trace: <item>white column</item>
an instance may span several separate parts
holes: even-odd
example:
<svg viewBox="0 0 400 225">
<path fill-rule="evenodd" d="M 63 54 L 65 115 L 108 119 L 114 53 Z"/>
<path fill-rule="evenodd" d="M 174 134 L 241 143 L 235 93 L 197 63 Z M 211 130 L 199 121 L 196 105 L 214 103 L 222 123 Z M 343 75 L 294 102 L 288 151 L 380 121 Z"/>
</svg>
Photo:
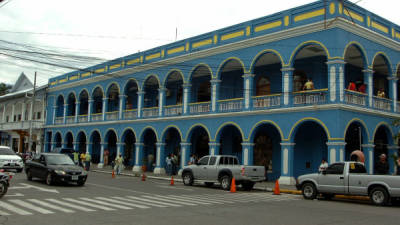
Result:
<svg viewBox="0 0 400 225">
<path fill-rule="evenodd" d="M 105 121 L 106 119 L 106 103 L 108 99 L 108 98 L 103 97 L 102 102 L 102 120 Z"/>
<path fill-rule="evenodd" d="M 41 101 L 42 101 L 42 109 L 41 116 L 41 120 L 45 121 L 46 113 L 46 102 L 44 97 Z"/>
<path fill-rule="evenodd" d="M 14 121 L 15 107 L 15 103 L 13 103 L 12 107 L 11 120 L 13 123 Z"/>
<path fill-rule="evenodd" d="M 25 121 L 25 116 L 26 106 L 26 102 L 24 102 L 22 103 L 21 112 L 21 118 L 22 116 L 21 121 Z"/>
<path fill-rule="evenodd" d="M 2 121 L 3 123 L 7 122 L 5 121 L 6 111 L 6 104 L 3 105 L 3 110 Z"/>
<path fill-rule="evenodd" d="M 66 116 L 68 104 L 64 104 L 63 113 L 63 122 L 65 125 L 66 121 Z"/>
<path fill-rule="evenodd" d="M 122 119 L 123 111 L 123 106 L 125 102 L 125 97 L 127 96 L 123 95 L 119 95 L 119 113 L 118 117 L 120 121 Z"/>
<path fill-rule="evenodd" d="M 80 104 L 81 103 L 77 101 L 75 104 L 75 116 L 74 120 L 76 124 L 78 121 L 78 115 L 79 113 L 78 112 Z"/>
<path fill-rule="evenodd" d="M 98 165 L 98 168 L 103 168 L 104 164 L 104 158 L 103 160 L 104 151 L 104 147 L 105 143 L 101 143 L 100 157 L 100 161 Z"/>
</svg>

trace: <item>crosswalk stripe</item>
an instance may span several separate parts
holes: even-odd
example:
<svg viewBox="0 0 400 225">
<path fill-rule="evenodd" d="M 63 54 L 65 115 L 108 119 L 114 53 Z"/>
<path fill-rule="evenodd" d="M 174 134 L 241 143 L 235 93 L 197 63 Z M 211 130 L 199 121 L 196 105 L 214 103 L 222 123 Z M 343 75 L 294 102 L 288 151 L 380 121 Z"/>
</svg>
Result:
<svg viewBox="0 0 400 225">
<path fill-rule="evenodd" d="M 41 208 L 37 206 L 35 206 L 28 202 L 23 201 L 19 199 L 11 199 L 13 200 L 8 200 L 8 201 L 28 209 L 44 214 L 52 214 L 55 212 L 45 209 Z"/>
<path fill-rule="evenodd" d="M 181 207 L 181 205 L 171 204 L 169 203 L 156 201 L 144 198 L 132 196 L 126 196 L 127 198 L 134 199 L 142 201 L 154 203 L 163 205 L 168 206 L 177 207 Z"/>
<path fill-rule="evenodd" d="M 156 204 L 145 202 L 142 201 L 142 202 L 138 200 L 129 199 L 120 197 L 111 197 L 114 199 L 120 200 L 128 202 L 135 203 L 135 204 L 138 203 L 151 206 L 163 208 L 168 206 Z"/>
<path fill-rule="evenodd" d="M 68 209 L 62 208 L 48 203 L 40 200 L 34 199 L 26 199 L 29 201 L 45 207 L 52 209 L 61 211 L 67 213 L 74 213 L 75 211 Z"/>
<path fill-rule="evenodd" d="M 92 212 L 97 210 L 95 210 L 79 206 L 69 203 L 61 201 L 54 199 L 47 199 L 45 200 L 51 202 L 61 205 L 71 208 L 72 208 L 83 211 L 88 212 Z"/>
<path fill-rule="evenodd" d="M 208 202 L 198 201 L 197 200 L 193 201 L 192 199 L 187 199 L 177 196 L 166 196 L 156 195 L 154 196 L 166 198 L 168 199 L 177 200 L 185 202 L 189 202 L 191 203 L 195 202 L 195 203 L 203 205 L 208 205 L 212 204 Z"/>
<path fill-rule="evenodd" d="M 8 213 L 3 211 L 0 211 L 0 216 L 7 216 L 12 215 Z"/>
<path fill-rule="evenodd" d="M 79 198 L 86 201 L 93 202 L 99 204 L 108 206 L 120 209 L 128 210 L 129 209 L 134 209 L 129 207 L 119 205 L 111 204 L 108 202 L 106 202 L 94 199 L 84 198 Z"/>
<path fill-rule="evenodd" d="M 131 203 L 124 202 L 119 200 L 111 199 L 103 197 L 98 197 L 95 199 L 99 199 L 101 200 L 110 202 L 115 204 L 126 205 L 135 207 L 143 209 L 147 209 L 150 208 L 150 207 L 142 205 Z"/>
<path fill-rule="evenodd" d="M 89 206 L 89 207 L 101 209 L 107 211 L 113 211 L 116 209 L 106 207 L 104 206 L 97 205 L 83 201 L 78 200 L 70 198 L 63 198 L 64 200 L 76 203 L 82 205 Z"/>
<path fill-rule="evenodd" d="M 168 196 L 180 198 L 192 201 L 199 202 L 206 204 L 223 204 L 223 202 L 217 201 L 213 199 L 204 198 L 200 197 L 191 196 L 189 197 L 177 195 L 170 195 Z"/>
<path fill-rule="evenodd" d="M 11 211 L 20 215 L 31 215 L 33 214 L 29 212 L 22 209 L 20 209 L 10 204 L 4 202 L 0 202 L 0 207 L 1 207 L 9 211 Z"/>
<path fill-rule="evenodd" d="M 188 195 L 184 195 L 184 197 L 190 198 L 194 199 L 207 200 L 213 203 L 218 204 L 233 203 L 235 203 L 226 199 L 218 199 L 214 197 L 211 196 L 211 197 L 204 195 L 198 195 L 192 196 Z"/>
<path fill-rule="evenodd" d="M 143 195 L 142 197 L 158 200 L 165 202 L 166 202 L 174 204 L 174 203 L 177 204 L 192 206 L 196 206 L 197 204 L 185 202 L 174 200 L 169 199 L 165 199 L 163 196 L 159 197 L 151 196 Z"/>
</svg>

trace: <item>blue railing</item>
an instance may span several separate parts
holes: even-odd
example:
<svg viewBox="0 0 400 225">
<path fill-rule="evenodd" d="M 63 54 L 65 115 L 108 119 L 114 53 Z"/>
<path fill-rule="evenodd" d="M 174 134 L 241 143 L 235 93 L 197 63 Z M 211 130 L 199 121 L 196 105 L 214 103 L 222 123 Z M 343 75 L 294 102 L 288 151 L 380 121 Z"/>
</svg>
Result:
<svg viewBox="0 0 400 225">
<path fill-rule="evenodd" d="M 232 112 L 241 111 L 243 108 L 243 98 L 235 98 L 237 99 L 232 99 L 220 100 L 218 101 L 219 109 L 220 112 Z"/>
<path fill-rule="evenodd" d="M 253 108 L 256 109 L 265 109 L 269 108 L 278 107 L 281 105 L 281 94 L 277 94 L 275 95 L 258 96 L 254 96 L 253 99 Z"/>
<path fill-rule="evenodd" d="M 348 104 L 350 104 L 362 106 L 366 106 L 367 104 L 367 94 L 359 92 L 347 90 L 345 90 L 345 102 Z"/>
<path fill-rule="evenodd" d="M 124 113 L 123 118 L 126 119 L 136 119 L 137 117 L 137 110 L 135 109 L 133 110 L 125 110 Z"/>
<path fill-rule="evenodd" d="M 386 111 L 391 111 L 392 100 L 384 98 L 374 96 L 373 99 L 373 108 Z"/>
<path fill-rule="evenodd" d="M 302 91 L 293 93 L 293 105 L 316 105 L 323 104 L 327 103 L 327 89 L 318 89 L 320 90 Z"/>
<path fill-rule="evenodd" d="M 160 107 L 152 107 L 150 108 L 145 108 L 142 110 L 143 116 L 144 117 L 156 117 L 158 116 L 159 108 Z"/>
<path fill-rule="evenodd" d="M 182 105 L 173 105 L 171 106 L 166 106 L 164 109 L 164 115 L 167 116 L 172 116 L 181 115 L 182 113 Z"/>
<path fill-rule="evenodd" d="M 209 113 L 211 110 L 211 102 L 199 102 L 197 103 L 191 103 L 189 106 L 189 110 L 190 114 L 200 114 Z"/>
</svg>

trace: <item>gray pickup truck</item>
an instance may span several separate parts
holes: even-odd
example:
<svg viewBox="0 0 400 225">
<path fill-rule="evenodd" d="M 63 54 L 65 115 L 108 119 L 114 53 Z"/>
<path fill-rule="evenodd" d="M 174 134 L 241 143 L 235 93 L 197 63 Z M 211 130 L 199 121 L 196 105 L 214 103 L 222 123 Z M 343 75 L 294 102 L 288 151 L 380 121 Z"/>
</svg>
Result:
<svg viewBox="0 0 400 225">
<path fill-rule="evenodd" d="M 256 182 L 264 181 L 265 177 L 265 168 L 262 166 L 244 166 L 239 164 L 239 160 L 235 156 L 225 155 L 209 155 L 201 158 L 196 164 L 185 166 L 180 172 L 182 175 L 184 185 L 192 185 L 196 181 L 200 182 L 204 182 L 207 186 L 211 186 L 215 183 L 220 183 L 222 188 L 225 190 L 229 190 L 231 185 L 232 178 L 234 177 L 236 182 L 234 183 L 237 185 L 241 185 L 246 190 L 251 190 Z"/>
<path fill-rule="evenodd" d="M 400 196 L 400 176 L 382 175 L 368 175 L 363 163 L 353 162 L 339 162 L 331 165 L 324 172 L 305 175 L 298 177 L 296 186 L 298 190 L 302 190 L 302 193 L 305 199 L 315 199 L 319 193 L 325 198 L 328 199 L 332 198 L 336 194 L 351 195 L 370 196 L 371 201 L 376 205 L 386 205 L 391 200 L 397 200 Z"/>
</svg>

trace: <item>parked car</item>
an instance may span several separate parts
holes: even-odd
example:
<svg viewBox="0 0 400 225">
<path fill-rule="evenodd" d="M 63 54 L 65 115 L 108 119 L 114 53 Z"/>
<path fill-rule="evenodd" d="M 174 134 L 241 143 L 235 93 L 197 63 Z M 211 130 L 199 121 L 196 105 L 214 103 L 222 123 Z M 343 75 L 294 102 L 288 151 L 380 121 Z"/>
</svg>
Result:
<svg viewBox="0 0 400 225">
<path fill-rule="evenodd" d="M 265 180 L 265 168 L 262 166 L 244 166 L 239 164 L 239 161 L 236 156 L 224 155 L 211 155 L 202 157 L 196 164 L 186 166 L 181 169 L 180 173 L 181 173 L 184 185 L 192 185 L 196 181 L 205 182 L 206 186 L 211 186 L 215 183 L 220 183 L 222 188 L 225 190 L 229 190 L 231 185 L 232 178 L 234 177 L 237 185 L 241 185 L 246 190 L 251 190 L 256 182 L 259 182 Z"/>
<path fill-rule="evenodd" d="M 350 195 L 369 196 L 372 202 L 376 205 L 386 205 L 391 199 L 395 200 L 400 197 L 400 176 L 382 175 L 368 175 L 366 170 L 363 164 L 358 162 L 340 162 L 330 165 L 324 172 L 305 175 L 298 177 L 296 186 L 298 190 L 302 190 L 302 193 L 305 199 L 315 199 L 318 194 L 322 194 L 325 198 L 330 199 L 336 194 Z"/>
<path fill-rule="evenodd" d="M 68 155 L 73 161 L 74 158 L 73 153 L 76 151 L 72 148 L 64 148 L 56 147 L 58 148 L 54 148 L 52 152 L 57 153 L 64 154 Z"/>
<path fill-rule="evenodd" d="M 22 172 L 24 165 L 22 158 L 13 151 L 10 147 L 6 146 L 0 146 L 0 169 L 9 170 L 15 170 L 18 172 Z"/>
<path fill-rule="evenodd" d="M 26 162 L 25 167 L 26 174 L 28 180 L 32 180 L 34 177 L 39 178 L 45 180 L 46 184 L 51 185 L 56 182 L 76 182 L 80 186 L 84 185 L 87 179 L 87 172 L 82 168 L 74 164 L 71 158 L 64 154 L 56 153 L 41 153 L 36 155 L 33 159 Z"/>
</svg>

